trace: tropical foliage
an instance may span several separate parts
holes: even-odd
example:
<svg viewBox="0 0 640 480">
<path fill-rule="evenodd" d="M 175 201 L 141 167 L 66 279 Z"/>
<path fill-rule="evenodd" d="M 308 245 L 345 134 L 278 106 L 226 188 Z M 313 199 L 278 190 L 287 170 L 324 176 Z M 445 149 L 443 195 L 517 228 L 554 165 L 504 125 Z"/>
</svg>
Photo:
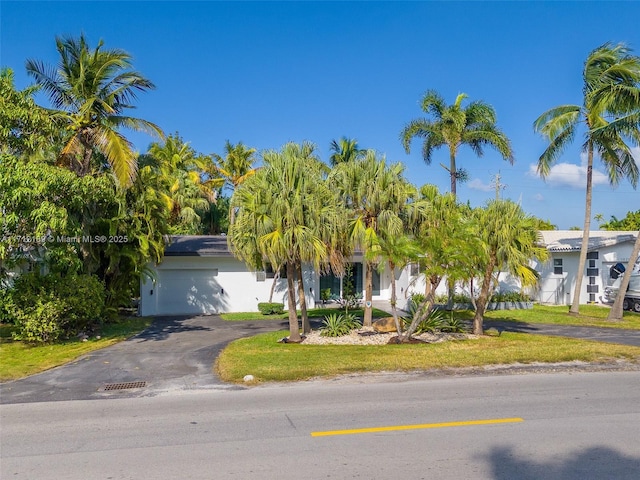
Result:
<svg viewBox="0 0 640 480">
<path fill-rule="evenodd" d="M 446 147 L 449 151 L 449 166 L 444 168 L 449 172 L 451 185 L 451 192 L 455 197 L 457 190 L 457 182 L 467 180 L 467 172 L 457 167 L 456 161 L 459 148 L 463 145 L 468 145 L 479 158 L 483 156 L 485 147 L 489 146 L 497 150 L 503 158 L 512 164 L 514 160 L 511 144 L 506 134 L 499 129 L 496 124 L 496 113 L 492 106 L 482 101 L 475 101 L 463 108 L 462 103 L 468 96 L 462 93 L 457 96 L 453 105 L 447 105 L 441 95 L 433 90 L 428 90 L 422 99 L 421 108 L 430 117 L 413 120 L 406 125 L 400 134 L 400 138 L 407 153 L 410 153 L 410 146 L 413 138 L 423 139 L 422 154 L 425 163 L 430 164 L 435 150 L 441 147 Z"/>
<path fill-rule="evenodd" d="M 297 343 L 301 340 L 295 304 L 300 303 L 303 317 L 303 329 L 307 330 L 305 291 L 300 273 L 302 262 L 310 262 L 317 270 L 329 261 L 333 241 L 340 237 L 339 228 L 343 217 L 336 196 L 323 179 L 323 165 L 315 153 L 315 146 L 309 143 L 287 143 L 278 151 L 268 151 L 263 154 L 263 167 L 239 186 L 232 197 L 232 208 L 238 208 L 236 219 L 229 227 L 229 239 L 232 250 L 252 268 L 263 270 L 266 262 L 274 266 L 285 266 L 288 286 L 289 341 Z M 298 288 L 293 284 L 297 278 Z"/>
<path fill-rule="evenodd" d="M 322 162 L 313 143 L 287 143 L 278 150 L 262 151 L 226 140 L 223 154 L 202 155 L 176 132 L 166 137 L 155 123 L 126 115 L 134 107 L 137 95 L 154 89 L 153 83 L 134 70 L 129 53 L 118 49 L 106 49 L 101 41 L 92 49 L 84 36 L 56 38 L 59 63 L 53 67 L 31 59 L 25 66 L 36 84 L 18 91 L 11 70 L 3 69 L 0 78 L 0 319 L 17 325 L 17 337 L 31 342 L 50 342 L 101 327 L 119 307 L 131 307 L 138 293 L 141 276 L 149 274 L 148 264 L 161 262 L 165 246 L 173 234 L 227 233 L 231 251 L 255 271 L 286 272 L 289 342 L 299 342 L 309 326 L 302 264 L 310 264 L 315 271 L 343 277 L 343 315 L 330 316 L 325 320 L 324 335 L 336 335 L 360 325 L 348 312 L 364 300 L 363 325 L 371 325 L 374 275 L 376 271 L 390 279 L 392 313 L 400 342 L 419 331 L 433 329 L 455 331 L 462 327 L 437 309 L 435 293 L 443 278 L 469 287 L 475 308 L 474 331 L 482 334 L 482 319 L 500 271 L 519 276 L 524 286 L 537 281 L 530 259 L 544 260 L 547 252 L 537 244 L 537 230 L 554 226 L 526 214 L 517 203 L 497 200 L 477 209 L 456 201 L 456 185 L 466 174 L 456 165 L 459 148 L 465 145 L 480 157 L 489 146 L 511 163 L 514 157 L 508 137 L 497 127 L 495 109 L 481 100 L 464 105 L 466 94 L 461 94 L 448 106 L 436 91 L 427 91 L 421 105 L 428 117 L 407 123 L 400 136 L 407 153 L 414 138 L 423 139 L 423 159 L 429 164 L 437 148 L 448 148 L 451 192 L 443 194 L 433 185 L 414 186 L 406 180 L 402 163 L 390 163 L 374 150 L 362 150 L 355 139 L 345 137 L 331 142 L 328 162 Z M 635 186 L 639 172 L 630 155 L 630 143 L 639 144 L 640 63 L 627 47 L 606 45 L 593 51 L 585 65 L 584 105 L 557 107 L 540 116 L 534 127 L 551 142 L 537 165 L 544 176 L 583 123 L 586 130 L 584 148 L 590 162 L 598 155 L 607 167 L 612 185 L 626 178 Z M 411 278 L 424 282 L 424 292 L 414 296 L 411 316 L 402 321 L 397 312 L 396 273 L 411 263 L 419 273 Z M 128 129 L 144 131 L 156 137 L 144 154 L 138 154 L 123 132 Z M 350 262 L 356 253 L 364 259 L 364 297 L 353 287 Z M 624 220 L 613 219 L 603 227 L 638 229 L 637 213 L 630 212 Z M 49 98 L 48 108 L 38 105 L 33 96 L 39 91 Z M 280 310 L 283 304 L 260 304 L 260 310 Z M 590 204 L 590 176 L 586 187 Z"/>
<path fill-rule="evenodd" d="M 59 154 L 59 160 L 80 175 L 85 175 L 104 166 L 99 160 L 104 157 L 121 186 L 129 186 L 136 176 L 136 155 L 131 144 L 121 132 L 121 128 L 143 131 L 159 137 L 163 136 L 161 129 L 149 121 L 124 115 L 127 110 L 133 108 L 132 102 L 137 94 L 154 88 L 153 83 L 131 68 L 131 55 L 119 49 L 103 49 L 103 42 L 99 41 L 95 49 L 90 48 L 85 36 L 56 38 L 56 44 L 60 59 L 56 68 L 37 60 L 27 60 L 26 65 L 27 71 L 50 99 L 53 109 L 52 116 L 65 126 L 65 146 Z"/>
<path fill-rule="evenodd" d="M 571 312 L 578 315 L 583 274 L 585 268 L 591 220 L 592 190 L 592 176 L 595 155 L 599 157 L 607 170 L 610 184 L 614 186 L 626 177 L 635 188 L 639 177 L 638 165 L 633 157 L 629 143 L 640 144 L 640 57 L 634 56 L 629 48 L 621 44 L 615 45 L 605 44 L 591 51 L 585 62 L 583 72 L 583 105 L 561 105 L 545 112 L 534 122 L 534 129 L 548 139 L 549 144 L 538 160 L 538 172 L 543 178 L 549 174 L 551 166 L 561 155 L 582 127 L 584 134 L 583 153 L 587 155 L 585 214 L 582 242 Z"/>
</svg>

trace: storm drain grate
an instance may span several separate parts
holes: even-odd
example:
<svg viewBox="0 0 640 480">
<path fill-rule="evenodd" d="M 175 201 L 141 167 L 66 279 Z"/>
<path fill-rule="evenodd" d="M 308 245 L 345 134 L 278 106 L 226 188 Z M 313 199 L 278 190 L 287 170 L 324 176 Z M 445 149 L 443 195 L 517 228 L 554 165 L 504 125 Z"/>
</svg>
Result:
<svg viewBox="0 0 640 480">
<path fill-rule="evenodd" d="M 146 386 L 146 381 L 137 381 L 135 382 L 129 382 L 110 384 L 105 385 L 104 390 L 105 391 L 121 390 L 128 389 L 142 388 Z"/>
</svg>

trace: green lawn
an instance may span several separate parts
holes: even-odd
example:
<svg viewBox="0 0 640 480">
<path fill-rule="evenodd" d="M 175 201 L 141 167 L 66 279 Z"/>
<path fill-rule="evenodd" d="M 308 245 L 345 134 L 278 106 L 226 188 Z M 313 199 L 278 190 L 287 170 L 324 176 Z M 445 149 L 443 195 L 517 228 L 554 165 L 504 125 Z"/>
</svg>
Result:
<svg viewBox="0 0 640 480">
<path fill-rule="evenodd" d="M 640 314 L 627 311 L 624 312 L 623 319 L 619 321 L 610 321 L 606 319 L 609 312 L 609 308 L 600 306 L 590 305 L 580 305 L 580 316 L 573 316 L 568 313 L 569 306 L 550 306 L 534 305 L 534 309 L 524 310 L 506 310 L 490 311 L 485 314 L 485 319 L 503 320 L 512 321 L 519 321 L 531 323 L 540 323 L 585 326 L 590 326 L 610 328 L 631 329 L 640 329 Z M 473 318 L 473 312 L 465 312 L 465 318 Z"/>
<path fill-rule="evenodd" d="M 439 344 L 372 346 L 299 345 L 283 344 L 275 342 L 289 333 L 285 331 L 261 335 L 233 342 L 221 353 L 215 368 L 225 381 L 240 382 L 247 373 L 253 375 L 257 381 L 291 381 L 359 372 L 404 371 L 500 364 L 542 362 L 551 363 L 578 360 L 588 362 L 599 362 L 614 359 L 640 360 L 640 348 L 563 338 L 505 332 L 500 337 L 488 336 L 475 340 L 457 341 Z M 577 317 L 568 314 L 568 307 L 535 305 L 533 309 L 492 311 L 486 313 L 485 320 L 491 320 L 632 329 L 640 329 L 640 314 L 625 311 L 623 320 L 614 322 L 606 320 L 609 310 L 605 307 L 586 305 L 580 307 L 581 315 Z M 473 311 L 456 311 L 454 317 L 470 321 L 473 317 Z"/>
<path fill-rule="evenodd" d="M 478 339 L 454 341 L 432 344 L 415 344 L 372 346 L 351 346 L 290 344 L 276 343 L 289 332 L 279 331 L 234 341 L 222 352 L 214 366 L 222 379 L 229 382 L 241 382 L 246 374 L 252 374 L 257 382 L 280 381 L 294 381 L 359 372 L 408 371 L 504 364 L 542 362 L 550 363 L 571 361 L 604 362 L 621 359 L 640 363 L 640 347 L 634 347 L 563 338 L 505 332 L 498 336 L 485 336 Z"/>
<path fill-rule="evenodd" d="M 93 338 L 86 341 L 72 340 L 49 345 L 28 345 L 23 342 L 10 340 L 12 327 L 7 325 L 0 325 L 0 382 L 21 378 L 67 363 L 86 353 L 103 348 L 130 337 L 148 327 L 151 322 L 151 318 L 140 318 L 130 317 L 104 326 L 99 340 Z"/>
</svg>

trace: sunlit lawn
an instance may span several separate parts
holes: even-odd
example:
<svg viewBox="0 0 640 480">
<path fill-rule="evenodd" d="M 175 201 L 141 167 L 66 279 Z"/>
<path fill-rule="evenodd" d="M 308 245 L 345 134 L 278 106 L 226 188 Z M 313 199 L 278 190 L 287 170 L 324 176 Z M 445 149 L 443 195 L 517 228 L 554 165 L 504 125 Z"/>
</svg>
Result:
<svg viewBox="0 0 640 480">
<path fill-rule="evenodd" d="M 486 312 L 485 319 L 517 321 L 532 323 L 540 323 L 599 327 L 627 329 L 640 329 L 640 314 L 627 311 L 624 312 L 623 319 L 619 321 L 611 321 L 606 319 L 610 309 L 607 307 L 592 305 L 580 305 L 580 316 L 569 315 L 569 306 L 551 306 L 535 305 L 533 309 L 513 310 L 501 310 Z M 472 318 L 472 312 L 466 312 L 466 318 Z"/>
<path fill-rule="evenodd" d="M 104 326 L 99 340 L 92 338 L 84 342 L 76 339 L 50 345 L 28 345 L 23 342 L 10 340 L 12 327 L 7 325 L 0 325 L 0 382 L 20 378 L 40 372 L 71 361 L 80 356 L 95 350 L 103 348 L 123 340 L 141 331 L 152 323 L 150 318 L 135 318 L 131 317 Z"/>
<path fill-rule="evenodd" d="M 486 336 L 476 339 L 452 341 L 433 344 L 415 344 L 370 346 L 285 344 L 276 342 L 288 333 L 280 331 L 234 341 L 219 356 L 215 368 L 223 380 L 231 382 L 241 382 L 246 374 L 252 374 L 257 382 L 274 381 L 292 381 L 360 372 L 408 371 L 504 364 L 542 362 L 548 363 L 574 361 L 599 362 L 623 359 L 636 362 L 640 361 L 640 347 L 634 347 L 555 337 L 504 332 L 501 336 Z"/>
</svg>

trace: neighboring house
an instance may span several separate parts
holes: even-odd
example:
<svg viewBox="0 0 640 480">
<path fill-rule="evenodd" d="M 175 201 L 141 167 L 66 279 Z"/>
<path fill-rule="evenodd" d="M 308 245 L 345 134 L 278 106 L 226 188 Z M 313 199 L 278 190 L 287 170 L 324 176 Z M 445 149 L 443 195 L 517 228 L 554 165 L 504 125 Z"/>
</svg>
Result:
<svg viewBox="0 0 640 480">
<path fill-rule="evenodd" d="M 268 302 L 275 275 L 273 271 L 251 271 L 244 262 L 235 258 L 229 250 L 226 236 L 173 236 L 165 251 L 163 261 L 158 265 L 148 265 L 154 278 L 142 278 L 141 283 L 140 314 L 144 316 L 154 315 L 209 314 L 228 312 L 258 312 L 258 302 Z M 344 285 L 341 279 L 330 274 L 321 276 L 309 265 L 304 265 L 303 270 L 307 304 L 311 308 L 321 301 L 320 290 L 329 288 L 334 296 L 341 296 Z M 373 300 L 388 300 L 390 296 L 390 278 L 387 272 L 374 273 Z M 363 266 L 361 254 L 353 257 L 352 270 L 353 286 L 357 292 L 363 292 Z M 272 301 L 287 304 L 287 278 L 277 278 Z M 408 284 L 408 271 L 395 272 L 399 281 L 398 292 L 405 292 Z"/>
<path fill-rule="evenodd" d="M 273 301 L 287 304 L 287 278 L 276 278 L 273 271 L 253 271 L 230 253 L 226 236 L 173 236 L 160 265 L 149 265 L 154 278 L 141 280 L 140 315 L 213 314 L 227 312 L 258 312 L 258 302 L 267 302 L 274 286 Z M 533 293 L 535 301 L 545 304 L 560 305 L 571 305 L 582 236 L 582 231 L 541 231 L 541 236 L 551 255 L 547 262 L 533 264 L 540 275 L 539 288 Z M 612 283 L 611 268 L 619 263 L 626 265 L 629 260 L 636 234 L 628 231 L 592 231 L 580 303 L 600 303 L 605 287 Z M 321 290 L 330 289 L 333 297 L 340 297 L 344 290 L 344 280 L 331 274 L 321 275 L 308 264 L 303 269 L 307 303 L 310 308 L 321 302 Z M 397 285 L 398 306 L 403 309 L 411 292 L 424 292 L 424 281 L 420 278 L 416 264 L 395 272 Z M 391 295 L 389 271 L 374 272 L 373 300 L 389 300 Z M 362 254 L 355 254 L 352 260 L 352 284 L 355 291 L 364 294 L 364 270 Z M 520 290 L 519 282 L 501 273 L 499 290 L 504 291 Z M 445 293 L 447 284 L 443 281 L 436 293 Z"/>
<path fill-rule="evenodd" d="M 541 277 L 535 300 L 543 304 L 560 305 L 571 305 L 573 298 L 583 232 L 579 231 L 540 231 L 542 238 L 550 254 L 549 262 L 535 266 Z M 591 231 L 588 251 L 580 298 L 580 304 L 594 303 L 602 303 L 604 288 L 612 283 L 611 270 L 616 264 L 621 263 L 626 267 L 633 248 L 636 236 L 636 232 L 626 231 Z"/>
</svg>

